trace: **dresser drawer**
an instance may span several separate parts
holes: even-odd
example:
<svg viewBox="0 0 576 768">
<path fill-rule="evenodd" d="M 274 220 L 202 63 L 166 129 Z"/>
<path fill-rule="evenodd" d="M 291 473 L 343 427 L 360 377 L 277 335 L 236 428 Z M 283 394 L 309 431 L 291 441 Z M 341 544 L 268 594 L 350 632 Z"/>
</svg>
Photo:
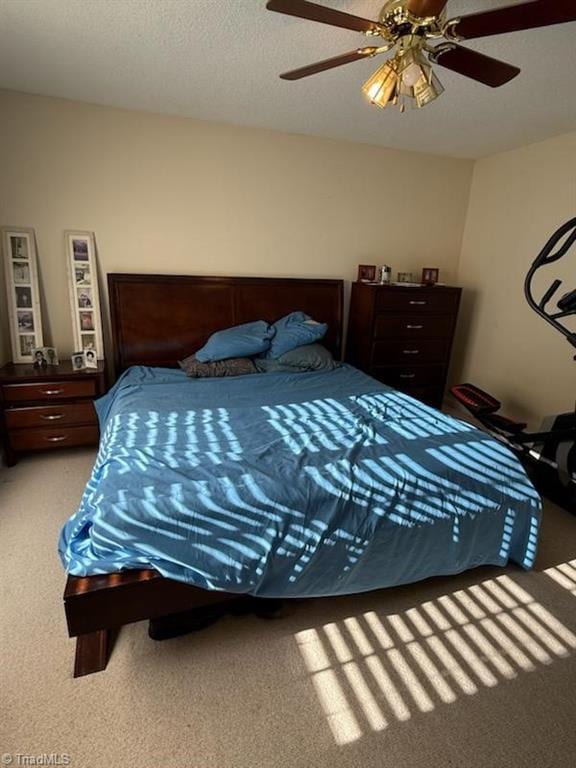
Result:
<svg viewBox="0 0 576 768">
<path fill-rule="evenodd" d="M 438 386 L 439 387 L 431 387 L 408 389 L 401 389 L 403 393 L 412 397 L 427 405 L 440 409 L 442 405 L 443 395 L 443 388 Z"/>
<path fill-rule="evenodd" d="M 423 313 L 452 314 L 456 312 L 459 301 L 459 293 L 455 292 L 437 291 L 433 288 L 423 288 L 421 289 L 380 290 L 376 298 L 376 310 L 406 314 Z"/>
<path fill-rule="evenodd" d="M 74 403 L 65 403 L 57 405 L 15 408 L 10 408 L 5 411 L 6 424 L 9 429 L 16 429 L 40 427 L 57 427 L 74 425 L 97 424 L 96 412 L 91 401 Z"/>
<path fill-rule="evenodd" d="M 373 367 L 371 371 L 372 376 L 394 388 L 400 389 L 430 387 L 437 387 L 443 383 L 445 370 L 443 366 L 437 365 L 406 365 L 404 366 L 389 366 Z"/>
<path fill-rule="evenodd" d="M 69 399 L 81 397 L 91 397 L 96 395 L 96 382 L 92 379 L 87 380 L 62 381 L 35 383 L 5 384 L 2 389 L 4 398 L 8 403 Z"/>
<path fill-rule="evenodd" d="M 450 347 L 450 339 L 437 339 L 415 340 L 407 339 L 403 340 L 374 341 L 372 353 L 372 365 L 376 366 L 400 364 L 446 362 Z"/>
<path fill-rule="evenodd" d="M 421 313 L 420 315 L 397 315 L 377 314 L 375 321 L 374 338 L 379 339 L 395 338 L 402 339 L 435 338 L 451 338 L 454 321 L 452 316 L 434 316 Z"/>
<path fill-rule="evenodd" d="M 375 367 L 369 372 L 373 377 L 393 388 L 425 403 L 439 408 L 442 402 L 445 370 L 444 366 L 396 366 L 394 367 Z"/>
<path fill-rule="evenodd" d="M 13 450 L 18 451 L 53 449 L 57 448 L 97 444 L 99 439 L 99 431 L 97 426 L 73 426 L 58 428 L 39 428 L 32 430 L 17 430 L 10 432 L 10 443 Z"/>
</svg>

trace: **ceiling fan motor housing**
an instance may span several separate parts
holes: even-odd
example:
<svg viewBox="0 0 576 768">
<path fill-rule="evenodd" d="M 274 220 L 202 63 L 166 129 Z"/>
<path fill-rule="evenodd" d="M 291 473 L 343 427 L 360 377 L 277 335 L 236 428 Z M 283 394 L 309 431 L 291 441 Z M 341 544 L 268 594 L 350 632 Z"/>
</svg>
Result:
<svg viewBox="0 0 576 768">
<path fill-rule="evenodd" d="M 444 11 L 437 16 L 416 16 L 407 9 L 405 0 L 388 0 L 383 7 L 379 16 L 379 22 L 382 31 L 370 34 L 379 34 L 386 39 L 393 40 L 410 35 L 425 38 L 441 38 L 445 17 Z"/>
</svg>

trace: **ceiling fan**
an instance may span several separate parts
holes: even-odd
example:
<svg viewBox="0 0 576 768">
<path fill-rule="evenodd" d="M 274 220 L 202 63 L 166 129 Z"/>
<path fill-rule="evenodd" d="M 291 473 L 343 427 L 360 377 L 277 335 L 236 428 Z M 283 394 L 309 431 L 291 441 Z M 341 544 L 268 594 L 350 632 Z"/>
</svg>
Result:
<svg viewBox="0 0 576 768">
<path fill-rule="evenodd" d="M 268 0 L 266 8 L 273 11 L 360 32 L 368 36 L 382 38 L 383 45 L 363 47 L 280 75 L 284 80 L 297 80 L 336 67 L 391 51 L 395 53 L 364 83 L 363 90 L 370 102 L 382 108 L 390 104 L 399 106 L 404 111 L 406 98 L 414 107 L 423 107 L 438 97 L 444 90 L 431 65 L 436 64 L 494 88 L 504 85 L 519 74 L 519 68 L 459 45 L 460 41 L 576 21 L 576 0 L 532 0 L 509 6 L 449 19 L 445 17 L 448 0 L 389 0 L 384 4 L 377 22 L 304 0 Z M 434 45 L 429 42 L 443 40 Z"/>
</svg>

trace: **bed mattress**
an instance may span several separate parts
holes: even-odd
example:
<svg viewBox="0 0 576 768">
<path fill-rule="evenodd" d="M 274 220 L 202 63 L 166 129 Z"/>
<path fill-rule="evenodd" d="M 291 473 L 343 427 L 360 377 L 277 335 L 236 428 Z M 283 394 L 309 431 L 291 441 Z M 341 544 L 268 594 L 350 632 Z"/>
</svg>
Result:
<svg viewBox="0 0 576 768">
<path fill-rule="evenodd" d="M 96 405 L 101 427 L 101 440 L 96 462 L 79 507 L 62 531 L 58 550 L 68 573 L 82 576 L 150 566 L 167 577 L 208 589 L 270 597 L 305 597 L 357 593 L 490 564 L 503 566 L 512 561 L 527 569 L 534 563 L 541 512 L 541 501 L 518 461 L 507 449 L 482 432 L 390 388 L 345 364 L 333 371 L 310 373 L 270 373 L 219 379 L 191 379 L 175 369 L 131 367 Z"/>
</svg>

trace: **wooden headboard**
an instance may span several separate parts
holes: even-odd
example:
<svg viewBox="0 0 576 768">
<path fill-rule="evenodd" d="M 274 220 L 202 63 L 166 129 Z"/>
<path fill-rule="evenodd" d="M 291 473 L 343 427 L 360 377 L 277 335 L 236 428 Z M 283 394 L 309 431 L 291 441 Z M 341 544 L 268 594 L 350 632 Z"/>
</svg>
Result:
<svg viewBox="0 0 576 768">
<path fill-rule="evenodd" d="M 291 311 L 302 310 L 317 320 L 328 324 L 329 330 L 323 342 L 338 360 L 342 357 L 343 281 L 331 279 L 313 279 L 253 277 L 220 277 L 130 274 L 107 274 L 116 370 L 117 375 L 131 365 L 172 366 L 201 347 L 213 332 L 235 325 L 261 319 L 272 323 Z"/>
</svg>

